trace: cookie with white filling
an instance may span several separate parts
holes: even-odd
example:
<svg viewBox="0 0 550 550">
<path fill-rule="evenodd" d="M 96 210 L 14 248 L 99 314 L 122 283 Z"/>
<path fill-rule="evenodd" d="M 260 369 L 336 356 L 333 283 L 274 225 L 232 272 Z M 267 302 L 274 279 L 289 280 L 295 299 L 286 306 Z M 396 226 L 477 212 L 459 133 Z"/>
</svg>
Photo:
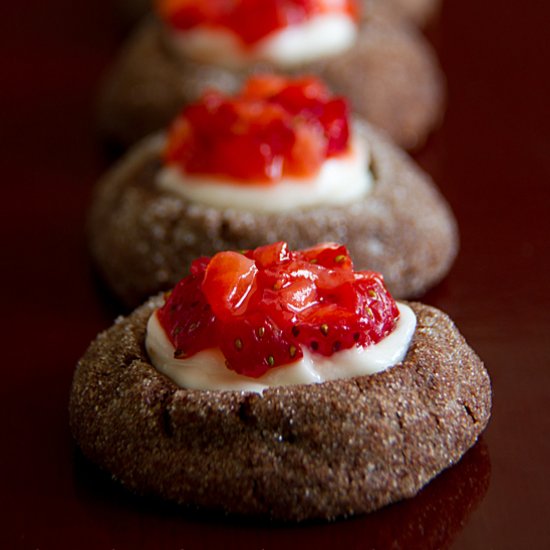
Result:
<svg viewBox="0 0 550 550">
<path fill-rule="evenodd" d="M 228 97 L 213 92 L 180 114 L 168 135 L 149 137 L 129 152 L 100 182 L 94 194 L 89 221 L 90 247 L 102 277 L 125 303 L 136 306 L 149 295 L 171 286 L 184 275 L 193 258 L 226 249 L 246 249 L 283 239 L 295 247 L 307 247 L 324 240 L 346 242 L 358 268 L 368 266 L 383 273 L 390 290 L 398 297 L 416 296 L 441 279 L 447 272 L 458 250 L 457 228 L 451 210 L 427 175 L 420 171 L 410 159 L 363 121 L 349 122 L 343 100 L 330 95 L 316 79 L 286 80 L 268 76 L 253 78 L 241 94 Z M 231 174 L 224 180 L 221 173 Z"/>
<path fill-rule="evenodd" d="M 381 13 L 407 19 L 411 22 L 421 26 L 425 25 L 429 22 L 440 7 L 440 0 L 360 0 L 364 13 Z M 127 18 L 136 19 L 147 14 L 151 8 L 152 0 L 117 0 L 122 12 Z"/>
<path fill-rule="evenodd" d="M 183 387 L 158 370 L 149 340 L 150 318 L 158 315 L 179 359 L 190 359 L 203 349 L 220 345 L 230 370 L 257 381 L 274 369 L 291 369 L 298 346 L 309 348 L 310 355 L 326 357 L 379 345 L 394 334 L 402 315 L 377 274 L 353 272 L 346 251 L 332 244 L 293 254 L 282 244 L 240 254 L 228 251 L 196 263 L 193 273 L 167 297 L 154 298 L 98 336 L 77 366 L 70 401 L 70 420 L 73 433 L 84 454 L 136 493 L 157 495 L 187 506 L 282 520 L 328 519 L 366 512 L 413 495 L 442 470 L 454 464 L 473 445 L 489 420 L 491 404 L 490 379 L 481 361 L 464 340 L 451 320 L 439 310 L 417 303 L 404 304 L 417 320 L 401 355 L 374 374 L 345 376 L 317 383 L 276 385 L 256 391 Z M 275 290 L 268 278 L 286 274 L 285 283 Z M 254 325 L 259 319 L 267 323 L 263 332 Z"/>
</svg>

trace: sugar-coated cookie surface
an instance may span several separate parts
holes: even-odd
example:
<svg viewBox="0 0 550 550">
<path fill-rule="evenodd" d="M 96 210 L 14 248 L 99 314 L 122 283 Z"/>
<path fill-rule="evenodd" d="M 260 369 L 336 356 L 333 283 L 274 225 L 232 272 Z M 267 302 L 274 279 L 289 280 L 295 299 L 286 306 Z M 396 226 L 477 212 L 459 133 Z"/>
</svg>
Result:
<svg viewBox="0 0 550 550">
<path fill-rule="evenodd" d="M 157 495 L 188 506 L 293 521 L 317 518 L 327 519 L 370 511 L 403 498 L 410 497 L 437 474 L 454 463 L 473 445 L 489 420 L 491 403 L 490 381 L 484 366 L 447 316 L 438 310 L 418 303 L 411 304 L 419 323 L 404 362 L 376 375 L 302 386 L 289 386 L 266 390 L 261 394 L 180 389 L 152 367 L 143 347 L 147 318 L 163 299 L 157 297 L 117 322 L 94 341 L 76 368 L 70 400 L 70 420 L 73 433 L 84 454 L 136 493 Z"/>
<path fill-rule="evenodd" d="M 425 26 L 434 16 L 440 7 L 442 0 L 359 0 L 364 13 L 382 13 L 396 17 L 402 17 L 420 26 Z"/>
<path fill-rule="evenodd" d="M 89 231 L 91 251 L 100 272 L 108 284 L 125 303 L 136 306 L 150 295 L 175 284 L 184 275 L 193 258 L 227 249 L 250 249 L 262 244 L 285 240 L 294 248 L 304 248 L 325 241 L 346 242 L 357 269 L 369 268 L 382 273 L 391 292 L 398 298 L 415 296 L 440 280 L 448 270 L 458 250 L 457 228 L 449 207 L 426 174 L 420 171 L 408 157 L 383 138 L 367 124 L 357 126 L 370 147 L 370 168 L 374 181 L 371 191 L 361 200 L 349 204 L 308 208 L 269 214 L 210 207 L 187 200 L 178 195 L 160 190 L 155 183 L 161 164 L 162 137 L 151 138 L 141 143 L 101 180 L 95 192 L 89 220 Z"/>
<path fill-rule="evenodd" d="M 397 143 L 407 148 L 414 148 L 421 144 L 441 118 L 444 92 L 443 78 L 433 51 L 423 36 L 414 28 L 391 18 L 375 17 L 360 25 L 358 38 L 353 47 L 341 54 L 318 61 L 305 63 L 287 71 L 291 74 L 313 74 L 319 76 L 336 92 L 348 97 L 354 110 L 370 122 L 387 132 Z M 160 23 L 151 19 L 144 22 L 131 37 L 107 77 L 100 98 L 99 123 L 103 133 L 110 138 L 128 145 L 147 135 L 164 127 L 177 113 L 181 106 L 197 99 L 206 88 L 216 88 L 226 92 L 233 92 L 241 87 L 243 81 L 252 73 L 279 71 L 277 67 L 267 62 L 255 63 L 244 69 L 234 70 L 181 58 L 173 50 Z"/>
</svg>

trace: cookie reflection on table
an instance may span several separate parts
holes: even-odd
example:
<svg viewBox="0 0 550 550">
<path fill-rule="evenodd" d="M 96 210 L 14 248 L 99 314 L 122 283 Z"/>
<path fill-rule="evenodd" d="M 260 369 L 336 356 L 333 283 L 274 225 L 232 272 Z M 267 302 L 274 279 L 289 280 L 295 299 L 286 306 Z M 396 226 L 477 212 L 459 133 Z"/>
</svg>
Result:
<svg viewBox="0 0 550 550">
<path fill-rule="evenodd" d="M 329 524 L 310 522 L 295 526 L 192 511 L 154 499 L 137 497 L 111 481 L 109 476 L 101 472 L 77 452 L 74 461 L 74 473 L 77 496 L 84 510 L 87 520 L 92 522 L 105 541 L 118 549 L 129 548 L 145 548 L 153 544 L 158 548 L 181 547 L 190 548 L 196 545 L 206 548 L 224 547 L 229 539 L 241 548 L 280 548 L 289 545 L 309 544 L 321 547 L 340 546 L 348 548 L 421 548 L 425 550 L 448 547 L 467 523 L 469 517 L 483 499 L 489 487 L 491 466 L 489 452 L 484 440 L 480 438 L 476 445 L 468 451 L 457 465 L 445 471 L 429 484 L 415 497 L 384 508 L 377 512 L 347 520 L 340 520 Z"/>
</svg>

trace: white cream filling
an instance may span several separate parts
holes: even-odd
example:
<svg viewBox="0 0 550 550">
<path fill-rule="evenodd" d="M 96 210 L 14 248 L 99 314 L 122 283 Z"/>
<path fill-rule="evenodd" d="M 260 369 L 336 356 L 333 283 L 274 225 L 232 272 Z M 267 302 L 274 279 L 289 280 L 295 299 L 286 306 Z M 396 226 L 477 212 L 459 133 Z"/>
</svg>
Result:
<svg viewBox="0 0 550 550">
<path fill-rule="evenodd" d="M 279 182 L 272 184 L 253 183 L 241 184 L 225 183 L 223 179 L 207 176 L 184 174 L 178 167 L 168 166 L 161 169 L 157 176 L 157 184 L 161 189 L 178 194 L 188 200 L 219 208 L 230 208 L 255 212 L 278 212 L 307 207 L 350 203 L 362 197 L 370 191 L 373 181 L 369 168 L 369 150 L 365 140 L 356 133 L 351 139 L 351 145 L 348 152 L 326 160 L 317 174 L 309 178 L 286 178 Z"/>
<path fill-rule="evenodd" d="M 406 355 L 416 327 L 416 317 L 412 309 L 404 304 L 398 303 L 400 315 L 394 330 L 377 344 L 364 348 L 356 347 L 340 351 L 328 357 L 313 353 L 302 347 L 303 357 L 294 363 L 272 368 L 259 378 L 252 378 L 241 375 L 227 368 L 225 364 L 225 358 L 219 349 L 210 349 L 202 351 L 187 359 L 175 359 L 173 346 L 159 323 L 156 312 L 152 314 L 148 322 L 145 346 L 148 354 L 155 368 L 167 376 L 179 386 L 183 388 L 205 390 L 224 390 L 261 392 L 269 387 L 319 383 L 331 380 L 342 379 L 378 373 L 401 362 Z"/>
<path fill-rule="evenodd" d="M 270 62 L 282 67 L 288 67 L 312 61 L 320 58 L 339 54 L 351 47 L 357 35 L 357 28 L 355 22 L 349 15 L 343 13 L 320 14 L 306 22 L 290 26 L 273 32 L 249 48 L 244 47 L 234 33 L 229 30 L 205 27 L 196 27 L 185 31 L 168 29 L 168 37 L 174 48 L 181 56 L 201 62 L 216 64 L 232 69 L 241 68 L 258 61 Z"/>
</svg>

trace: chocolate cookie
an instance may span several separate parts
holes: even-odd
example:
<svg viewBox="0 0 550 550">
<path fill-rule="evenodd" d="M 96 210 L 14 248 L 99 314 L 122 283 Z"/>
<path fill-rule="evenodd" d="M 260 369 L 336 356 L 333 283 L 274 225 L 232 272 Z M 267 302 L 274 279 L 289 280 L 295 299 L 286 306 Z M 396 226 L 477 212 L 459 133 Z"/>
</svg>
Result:
<svg viewBox="0 0 550 550">
<path fill-rule="evenodd" d="M 370 169 L 374 180 L 373 188 L 363 199 L 352 204 L 306 208 L 277 213 L 262 213 L 209 207 L 159 189 L 155 182 L 161 166 L 160 155 L 164 139 L 159 136 L 143 141 L 103 178 L 96 189 L 89 218 L 90 248 L 96 264 L 107 283 L 126 304 L 137 305 L 150 295 L 172 286 L 183 276 L 194 258 L 227 249 L 250 249 L 262 244 L 284 240 L 293 248 L 305 248 L 323 241 L 346 242 L 357 269 L 370 269 L 382 272 L 390 290 L 396 297 L 409 297 L 418 295 L 445 275 L 458 251 L 458 239 L 455 221 L 447 204 L 428 177 L 415 166 L 409 157 L 385 140 L 367 124 L 356 126 L 369 144 L 371 155 Z"/>
<path fill-rule="evenodd" d="M 417 316 L 417 328 L 404 362 L 375 375 L 315 384 L 272 388 L 261 394 L 180 389 L 152 366 L 143 348 L 147 318 L 161 299 L 155 298 L 116 323 L 95 340 L 79 363 L 74 378 L 69 408 L 72 432 L 85 455 L 138 494 L 152 494 L 190 506 L 241 514 L 296 521 L 315 518 L 327 519 L 370 511 L 415 494 L 438 473 L 455 463 L 472 446 L 488 422 L 491 404 L 490 380 L 482 363 L 445 314 L 424 304 L 410 304 Z"/>
<path fill-rule="evenodd" d="M 443 78 L 434 54 L 429 45 L 417 30 L 403 23 L 386 18 L 375 17 L 361 24 L 357 43 L 347 52 L 320 61 L 303 64 L 287 72 L 291 74 L 314 74 L 322 78 L 336 92 L 348 97 L 354 110 L 370 122 L 386 131 L 397 143 L 407 148 L 413 148 L 423 143 L 428 133 L 440 121 L 444 92 Z M 231 70 L 219 66 L 184 60 L 173 51 L 159 22 L 152 19 L 146 21 L 129 40 L 104 82 L 99 104 L 99 126 L 107 137 L 126 145 L 166 126 L 185 104 L 197 99 L 205 88 L 215 88 L 231 93 L 239 89 L 245 79 L 253 73 L 278 71 L 277 67 L 268 63 L 256 63 L 245 69 Z"/>
<path fill-rule="evenodd" d="M 440 7 L 441 0 L 360 0 L 364 14 L 375 13 L 379 14 L 382 13 L 395 17 L 403 18 L 420 26 L 425 26 L 434 16 Z"/>
</svg>

